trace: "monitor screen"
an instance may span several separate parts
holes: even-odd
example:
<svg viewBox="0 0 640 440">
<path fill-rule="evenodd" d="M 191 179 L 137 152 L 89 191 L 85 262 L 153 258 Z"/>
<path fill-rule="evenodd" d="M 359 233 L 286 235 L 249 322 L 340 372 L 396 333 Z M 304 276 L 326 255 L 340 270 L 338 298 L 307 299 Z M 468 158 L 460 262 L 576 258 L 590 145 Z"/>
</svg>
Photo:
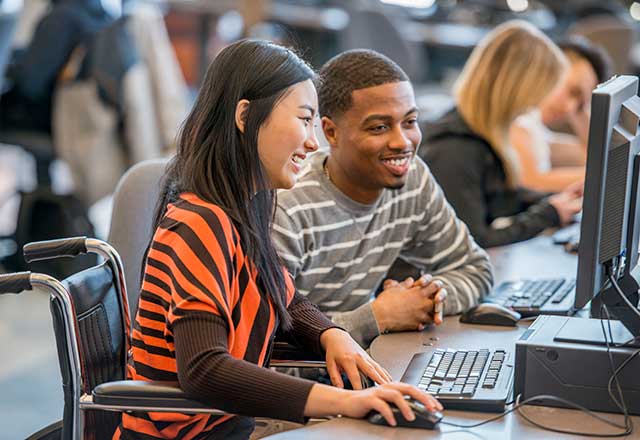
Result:
<svg viewBox="0 0 640 440">
<path fill-rule="evenodd" d="M 608 271 L 621 281 L 638 264 L 638 220 L 636 199 L 638 188 L 638 156 L 640 149 L 638 130 L 640 119 L 640 99 L 638 95 L 638 78 L 634 76 L 618 76 L 601 85 L 593 91 L 592 98 L 582 219 L 581 226 L 575 308 L 581 309 L 608 285 Z"/>
</svg>

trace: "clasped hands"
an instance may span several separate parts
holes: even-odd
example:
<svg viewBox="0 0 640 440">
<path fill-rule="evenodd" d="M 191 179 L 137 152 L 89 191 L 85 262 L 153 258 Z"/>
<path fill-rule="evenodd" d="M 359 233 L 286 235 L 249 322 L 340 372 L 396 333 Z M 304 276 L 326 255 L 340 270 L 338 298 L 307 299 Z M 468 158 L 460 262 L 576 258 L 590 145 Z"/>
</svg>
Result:
<svg viewBox="0 0 640 440">
<path fill-rule="evenodd" d="M 424 275 L 417 280 L 410 277 L 401 282 L 389 279 L 384 282 L 384 289 L 372 303 L 372 309 L 381 332 L 423 330 L 429 323 L 441 324 L 443 319 L 442 315 L 443 303 L 446 298 L 447 293 L 442 281 L 433 279 L 431 275 Z M 372 359 L 360 345 L 352 339 L 348 333 L 338 328 L 332 328 L 323 332 L 320 341 L 326 353 L 326 367 L 333 385 L 341 388 L 345 387 L 341 377 L 341 371 L 346 374 L 354 389 L 361 390 L 360 372 L 379 384 L 391 383 L 391 377 L 388 372 Z"/>
<path fill-rule="evenodd" d="M 429 324 L 433 323 L 437 325 L 441 324 L 443 320 L 442 312 L 444 299 L 445 301 L 447 294 L 442 281 L 433 279 L 431 275 L 426 274 L 416 280 L 410 277 L 401 282 L 388 279 L 383 284 L 384 289 L 372 303 L 372 309 L 380 330 L 383 333 L 399 331 L 422 331 Z"/>
</svg>

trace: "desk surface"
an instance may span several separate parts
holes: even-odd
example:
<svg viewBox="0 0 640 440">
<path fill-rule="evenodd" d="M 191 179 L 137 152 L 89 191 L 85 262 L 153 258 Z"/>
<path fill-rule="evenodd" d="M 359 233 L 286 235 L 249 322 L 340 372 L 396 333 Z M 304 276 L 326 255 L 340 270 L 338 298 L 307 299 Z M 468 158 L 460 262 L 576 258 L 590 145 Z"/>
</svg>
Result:
<svg viewBox="0 0 640 440">
<path fill-rule="evenodd" d="M 525 330 L 526 323 L 514 328 L 462 324 L 456 317 L 448 317 L 440 327 L 427 329 L 423 332 L 399 333 L 379 336 L 371 345 L 371 356 L 389 371 L 395 381 L 401 378 L 414 353 L 438 347 L 449 348 L 513 348 L 515 339 Z M 388 439 L 419 439 L 430 438 L 457 439 L 524 439 L 559 438 L 575 439 L 584 437 L 556 434 L 536 428 L 517 415 L 510 414 L 502 419 L 471 430 L 463 430 L 443 425 L 435 431 L 380 427 L 361 420 L 341 418 L 268 437 L 271 439 L 325 439 L 329 438 Z M 496 282 L 511 278 L 532 277 L 575 276 L 577 261 L 576 256 L 565 253 L 560 246 L 552 245 L 550 237 L 540 237 L 523 243 L 494 249 L 489 252 L 495 268 Z M 564 429 L 598 433 L 612 433 L 615 429 L 577 411 L 546 407 L 527 406 L 522 411 L 535 421 Z M 490 418 L 490 413 L 454 411 L 445 411 L 446 419 L 455 423 L 468 424 Z M 605 416 L 622 423 L 623 416 L 609 414 Z M 633 417 L 635 425 L 640 425 L 640 417 Z"/>
</svg>

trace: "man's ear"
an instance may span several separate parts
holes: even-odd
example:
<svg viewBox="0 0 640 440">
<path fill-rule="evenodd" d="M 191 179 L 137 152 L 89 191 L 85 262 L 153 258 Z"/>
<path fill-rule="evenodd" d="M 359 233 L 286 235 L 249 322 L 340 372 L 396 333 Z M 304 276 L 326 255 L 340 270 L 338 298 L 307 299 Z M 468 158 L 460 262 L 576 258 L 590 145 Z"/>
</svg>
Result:
<svg viewBox="0 0 640 440">
<path fill-rule="evenodd" d="M 325 136 L 331 148 L 335 148 L 337 145 L 338 129 L 334 121 L 327 116 L 323 116 L 321 119 L 322 129 Z"/>
<path fill-rule="evenodd" d="M 236 125 L 241 133 L 244 133 L 245 127 L 246 118 L 250 102 L 245 99 L 241 99 L 237 104 L 235 112 L 235 121 Z"/>
</svg>

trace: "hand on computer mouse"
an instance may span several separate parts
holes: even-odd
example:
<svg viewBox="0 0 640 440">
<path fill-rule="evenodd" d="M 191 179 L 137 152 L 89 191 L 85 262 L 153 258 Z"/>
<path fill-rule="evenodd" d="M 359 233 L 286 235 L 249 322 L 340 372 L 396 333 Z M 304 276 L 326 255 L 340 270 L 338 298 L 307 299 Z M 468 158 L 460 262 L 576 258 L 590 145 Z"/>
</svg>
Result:
<svg viewBox="0 0 640 440">
<path fill-rule="evenodd" d="M 391 405 L 394 405 L 406 420 L 413 421 L 416 417 L 411 408 L 410 403 L 404 398 L 407 396 L 414 399 L 419 402 L 430 412 L 437 412 L 443 409 L 442 405 L 432 396 L 411 385 L 398 382 L 394 382 L 358 391 L 353 391 L 346 393 L 344 397 L 339 403 L 340 408 L 339 413 L 346 416 L 357 418 L 361 418 L 367 416 L 372 410 L 381 414 L 386 422 L 391 426 L 397 426 L 397 422 Z"/>
<path fill-rule="evenodd" d="M 401 412 L 395 405 L 391 405 L 392 411 L 397 422 L 397 426 L 422 429 L 435 429 L 436 427 L 443 417 L 442 413 L 438 411 L 430 411 L 420 403 L 410 398 L 406 397 L 405 399 L 415 415 L 415 419 L 411 420 L 406 419 Z M 375 411 L 371 411 L 368 415 L 367 418 L 370 423 L 380 425 L 389 426 L 383 416 L 379 413 Z"/>
</svg>

